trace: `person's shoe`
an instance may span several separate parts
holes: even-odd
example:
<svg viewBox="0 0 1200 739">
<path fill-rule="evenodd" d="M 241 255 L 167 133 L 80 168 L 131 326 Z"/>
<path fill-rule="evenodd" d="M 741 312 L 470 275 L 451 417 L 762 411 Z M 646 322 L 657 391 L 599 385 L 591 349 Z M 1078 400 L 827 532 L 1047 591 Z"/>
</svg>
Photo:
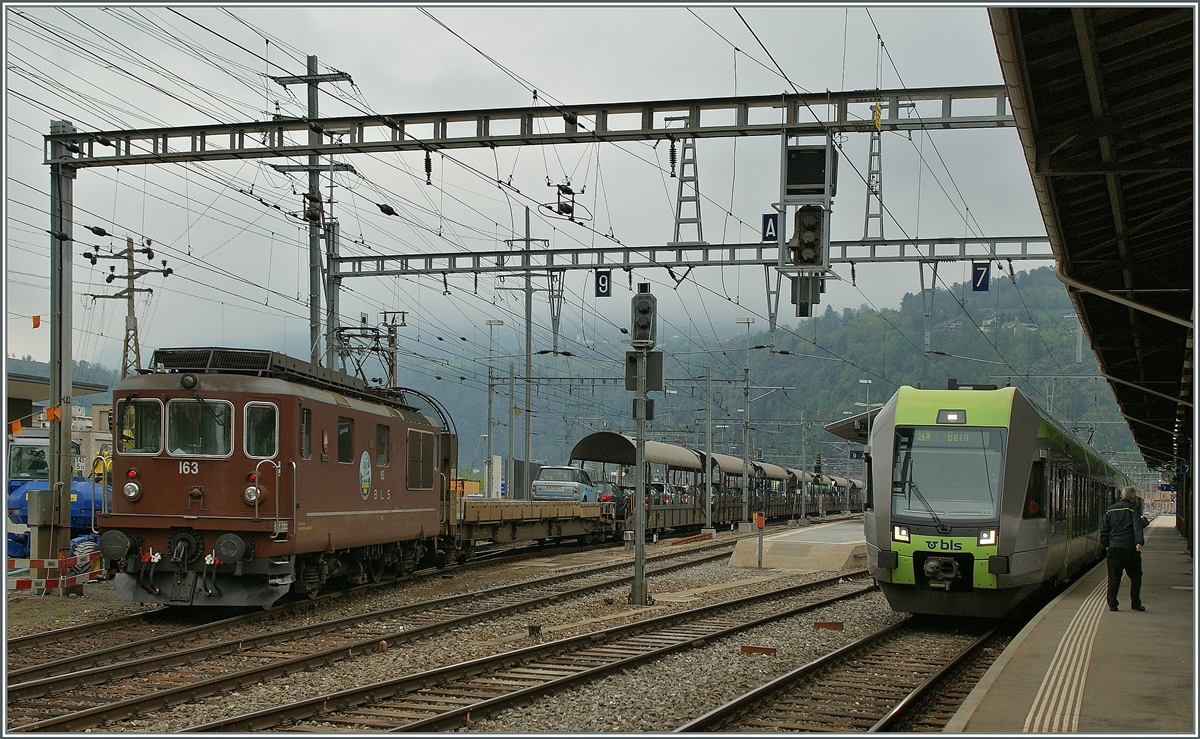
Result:
<svg viewBox="0 0 1200 739">
<path fill-rule="evenodd" d="M 1110 611 L 1115 612 L 1119 611 L 1119 608 L 1115 606 L 1110 606 L 1109 609 Z"/>
<path fill-rule="evenodd" d="M 1138 606 L 1131 606 L 1132 610 L 1137 611 L 1143 611 L 1143 613 L 1146 609 L 1145 607 L 1141 605 L 1136 605 Z"/>
</svg>

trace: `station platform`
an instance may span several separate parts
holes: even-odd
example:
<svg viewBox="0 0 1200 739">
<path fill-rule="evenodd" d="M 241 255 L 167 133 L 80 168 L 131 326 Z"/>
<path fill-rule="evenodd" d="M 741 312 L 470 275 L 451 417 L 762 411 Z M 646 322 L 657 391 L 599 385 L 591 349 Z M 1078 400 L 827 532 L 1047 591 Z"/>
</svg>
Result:
<svg viewBox="0 0 1200 739">
<path fill-rule="evenodd" d="M 1174 516 L 1159 516 L 1146 530 L 1141 598 L 1146 612 L 1130 611 L 1128 578 L 1123 578 L 1118 612 L 1110 612 L 1106 604 L 1107 571 L 1104 561 L 1091 569 L 1033 618 L 1001 654 L 946 727 L 945 732 L 962 733 L 1082 732 L 1092 734 L 1177 733 L 1196 736 L 1195 696 L 1196 676 L 1194 568 L 1186 549 L 1186 541 L 1176 532 Z"/>
<path fill-rule="evenodd" d="M 865 568 L 867 563 L 865 535 L 861 516 L 824 523 L 819 523 L 767 534 L 763 536 L 762 567 L 796 573 L 839 571 Z M 731 566 L 745 568 L 757 568 L 759 560 L 759 541 L 757 537 L 749 537 L 738 541 L 730 561 Z"/>
</svg>

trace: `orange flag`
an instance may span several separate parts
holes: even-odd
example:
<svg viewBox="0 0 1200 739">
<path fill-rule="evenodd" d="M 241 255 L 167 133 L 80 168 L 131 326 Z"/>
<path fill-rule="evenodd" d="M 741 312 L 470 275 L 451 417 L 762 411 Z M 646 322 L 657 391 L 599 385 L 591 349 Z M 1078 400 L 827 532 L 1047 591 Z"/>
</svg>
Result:
<svg viewBox="0 0 1200 739">
<path fill-rule="evenodd" d="M 32 318 L 32 324 L 34 329 L 40 328 L 41 319 L 40 315 L 33 315 Z"/>
<path fill-rule="evenodd" d="M 11 432 L 14 436 L 18 435 L 23 431 L 23 427 L 20 420 L 15 420 L 10 424 Z"/>
<path fill-rule="evenodd" d="M 46 408 L 45 412 L 46 420 L 49 421 L 57 420 L 61 422 L 62 419 L 61 414 L 61 406 L 52 406 Z"/>
</svg>

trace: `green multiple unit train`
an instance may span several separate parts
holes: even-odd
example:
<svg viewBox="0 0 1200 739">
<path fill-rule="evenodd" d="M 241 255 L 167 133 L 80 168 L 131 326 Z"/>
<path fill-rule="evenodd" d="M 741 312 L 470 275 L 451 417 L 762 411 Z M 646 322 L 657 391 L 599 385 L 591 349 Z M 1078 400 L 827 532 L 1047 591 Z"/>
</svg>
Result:
<svg viewBox="0 0 1200 739">
<path fill-rule="evenodd" d="M 881 409 L 873 422 L 865 526 L 870 571 L 895 611 L 944 615 L 1000 617 L 1043 586 L 1066 582 L 1102 555 L 1099 534 L 1101 518 L 1128 480 L 1015 388 L 990 389 L 922 390 L 904 386 Z"/>
</svg>

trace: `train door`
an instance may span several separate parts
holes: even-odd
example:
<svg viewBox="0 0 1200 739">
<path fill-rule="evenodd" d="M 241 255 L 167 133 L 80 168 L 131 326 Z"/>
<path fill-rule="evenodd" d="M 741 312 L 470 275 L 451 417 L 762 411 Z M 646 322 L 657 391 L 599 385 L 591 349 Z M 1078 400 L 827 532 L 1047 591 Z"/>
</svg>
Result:
<svg viewBox="0 0 1200 739">
<path fill-rule="evenodd" d="M 295 510 L 296 466 L 292 461 L 289 446 L 283 443 L 281 432 L 283 426 L 279 406 L 272 401 L 248 401 L 243 408 L 243 452 L 247 459 L 256 464 L 255 473 L 258 486 L 268 497 L 263 508 L 257 513 L 263 518 L 270 518 L 272 522 L 271 538 L 278 542 L 289 541 L 295 534 Z"/>
</svg>

